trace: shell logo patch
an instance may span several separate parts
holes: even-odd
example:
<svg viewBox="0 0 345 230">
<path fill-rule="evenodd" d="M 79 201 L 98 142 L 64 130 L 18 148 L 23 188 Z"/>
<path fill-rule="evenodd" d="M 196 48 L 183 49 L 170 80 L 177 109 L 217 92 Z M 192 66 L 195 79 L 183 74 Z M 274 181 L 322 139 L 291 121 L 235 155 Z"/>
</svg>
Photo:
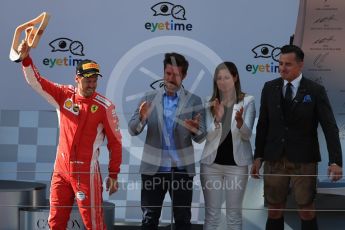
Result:
<svg viewBox="0 0 345 230">
<path fill-rule="evenodd" d="M 76 104 L 73 103 L 72 99 L 68 98 L 70 99 L 67 99 L 64 103 L 63 108 L 71 112 L 75 115 L 79 115 L 80 105 Z"/>
<path fill-rule="evenodd" d="M 92 105 L 91 108 L 91 112 L 94 113 L 98 110 L 98 106 L 96 105 Z"/>
<path fill-rule="evenodd" d="M 64 104 L 65 108 L 70 109 L 71 108 L 73 104 L 71 100 L 69 99 L 67 99 Z"/>
</svg>

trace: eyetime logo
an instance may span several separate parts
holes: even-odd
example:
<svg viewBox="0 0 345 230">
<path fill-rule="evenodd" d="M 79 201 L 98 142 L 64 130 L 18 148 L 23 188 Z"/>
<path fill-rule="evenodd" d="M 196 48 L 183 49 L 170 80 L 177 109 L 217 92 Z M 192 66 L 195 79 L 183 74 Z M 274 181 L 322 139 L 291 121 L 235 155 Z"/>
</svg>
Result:
<svg viewBox="0 0 345 230">
<path fill-rule="evenodd" d="M 52 48 L 51 52 L 53 53 L 58 52 L 68 53 L 69 55 L 67 56 L 55 58 L 47 57 L 42 60 L 43 64 L 52 68 L 56 66 L 75 66 L 83 59 L 79 58 L 74 58 L 74 56 L 84 56 L 84 48 L 83 44 L 79 41 L 74 41 L 71 39 L 63 37 L 62 37 L 55 39 L 48 44 Z"/>
<path fill-rule="evenodd" d="M 246 66 L 246 70 L 254 75 L 254 74 L 261 73 L 278 73 L 279 71 L 279 64 L 278 66 L 280 51 L 280 47 L 275 47 L 269 44 L 265 43 L 256 46 L 251 50 L 254 54 L 254 58 L 259 59 L 270 59 L 272 60 L 268 63 L 254 64 L 247 64 Z"/>
<path fill-rule="evenodd" d="M 166 21 L 156 22 L 146 22 L 145 25 L 145 29 L 151 32 L 164 31 L 191 31 L 193 26 L 191 25 L 193 24 L 185 23 L 180 22 L 182 21 L 186 21 L 187 20 L 186 16 L 186 12 L 185 8 L 181 5 L 175 5 L 169 2 L 160 2 L 150 7 L 153 12 L 153 16 L 158 17 L 156 16 L 170 17 L 170 21 L 168 18 Z M 178 20 L 179 21 L 174 21 L 174 20 Z"/>
</svg>

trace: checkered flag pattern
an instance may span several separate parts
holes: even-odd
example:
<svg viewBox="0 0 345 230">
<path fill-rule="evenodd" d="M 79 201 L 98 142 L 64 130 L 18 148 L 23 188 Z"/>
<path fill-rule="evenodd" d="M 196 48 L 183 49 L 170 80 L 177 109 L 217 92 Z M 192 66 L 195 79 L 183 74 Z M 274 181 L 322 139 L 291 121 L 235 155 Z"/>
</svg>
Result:
<svg viewBox="0 0 345 230">
<path fill-rule="evenodd" d="M 51 174 L 53 169 L 59 133 L 57 115 L 55 111 L 34 111 L 2 110 L 0 113 L 0 180 L 17 180 L 41 182 L 47 184 L 47 198 L 49 197 L 49 193 Z M 122 128 L 123 160 L 121 166 L 121 173 L 119 176 L 119 191 L 110 197 L 104 189 L 103 196 L 104 200 L 115 203 L 116 207 L 115 212 L 115 221 L 131 221 L 140 222 L 142 214 L 140 206 L 140 200 L 141 178 L 139 173 L 140 159 L 142 151 L 142 141 L 138 141 L 138 137 L 133 137 L 129 135 L 128 130 Z M 203 223 L 204 217 L 204 208 L 203 197 L 200 185 L 199 175 L 194 178 L 194 189 L 192 205 L 192 223 L 198 224 Z M 108 152 L 105 143 L 101 148 L 101 152 L 99 160 L 103 179 L 107 176 L 108 158 Z M 161 220 L 167 223 L 171 221 L 171 201 L 169 195 L 167 194 L 163 204 Z M 200 157 L 202 149 L 202 145 L 196 145 L 196 158 Z M 198 164 L 195 172 L 200 172 Z"/>
</svg>

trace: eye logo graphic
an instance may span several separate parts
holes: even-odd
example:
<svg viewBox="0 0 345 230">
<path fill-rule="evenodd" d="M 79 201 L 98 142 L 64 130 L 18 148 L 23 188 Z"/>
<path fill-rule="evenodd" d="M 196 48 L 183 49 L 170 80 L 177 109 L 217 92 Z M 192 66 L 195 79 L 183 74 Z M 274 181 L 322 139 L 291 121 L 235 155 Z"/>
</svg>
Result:
<svg viewBox="0 0 345 230">
<path fill-rule="evenodd" d="M 162 88 L 164 85 L 165 87 L 164 80 L 165 79 L 160 79 L 153 81 L 150 85 L 151 88 L 153 89 Z M 182 88 L 184 88 L 183 83 L 182 86 L 181 84 Z"/>
<path fill-rule="evenodd" d="M 150 85 L 151 88 L 153 89 L 157 89 L 158 87 L 161 88 L 164 86 L 164 79 L 158 79 L 160 80 L 153 81 Z"/>
<path fill-rule="evenodd" d="M 66 52 L 70 51 L 73 55 L 82 56 L 84 56 L 83 50 L 84 50 L 83 44 L 79 41 L 74 41 L 68 38 L 57 38 L 49 43 L 49 46 L 52 47 L 52 51 L 50 52 L 58 52 L 56 51 Z"/>
<path fill-rule="evenodd" d="M 185 8 L 181 5 L 175 5 L 169 2 L 160 2 L 151 7 L 152 11 L 154 11 L 154 15 L 152 16 L 160 16 L 158 15 L 167 16 L 172 15 L 173 18 L 181 20 L 186 20 L 185 13 Z"/>
<path fill-rule="evenodd" d="M 255 46 L 252 50 L 252 51 L 255 55 L 254 58 L 272 58 L 274 61 L 279 62 L 279 56 L 281 52 L 280 47 L 275 47 L 269 44 L 262 44 Z"/>
</svg>

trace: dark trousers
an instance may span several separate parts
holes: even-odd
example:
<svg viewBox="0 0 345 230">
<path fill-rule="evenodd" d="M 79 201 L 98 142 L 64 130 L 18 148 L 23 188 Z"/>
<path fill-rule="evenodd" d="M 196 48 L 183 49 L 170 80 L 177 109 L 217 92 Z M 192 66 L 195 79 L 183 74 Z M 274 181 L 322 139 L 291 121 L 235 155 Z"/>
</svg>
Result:
<svg viewBox="0 0 345 230">
<path fill-rule="evenodd" d="M 191 230 L 191 207 L 193 187 L 193 177 L 190 177 L 185 171 L 184 173 L 173 170 L 172 172 L 162 173 L 158 173 L 154 175 L 141 175 L 142 179 L 141 198 L 141 206 L 143 213 L 142 230 L 154 230 L 158 229 L 159 220 L 161 213 L 162 206 L 164 198 L 168 191 L 172 201 L 173 210 L 173 214 L 175 222 L 175 230 Z"/>
</svg>

